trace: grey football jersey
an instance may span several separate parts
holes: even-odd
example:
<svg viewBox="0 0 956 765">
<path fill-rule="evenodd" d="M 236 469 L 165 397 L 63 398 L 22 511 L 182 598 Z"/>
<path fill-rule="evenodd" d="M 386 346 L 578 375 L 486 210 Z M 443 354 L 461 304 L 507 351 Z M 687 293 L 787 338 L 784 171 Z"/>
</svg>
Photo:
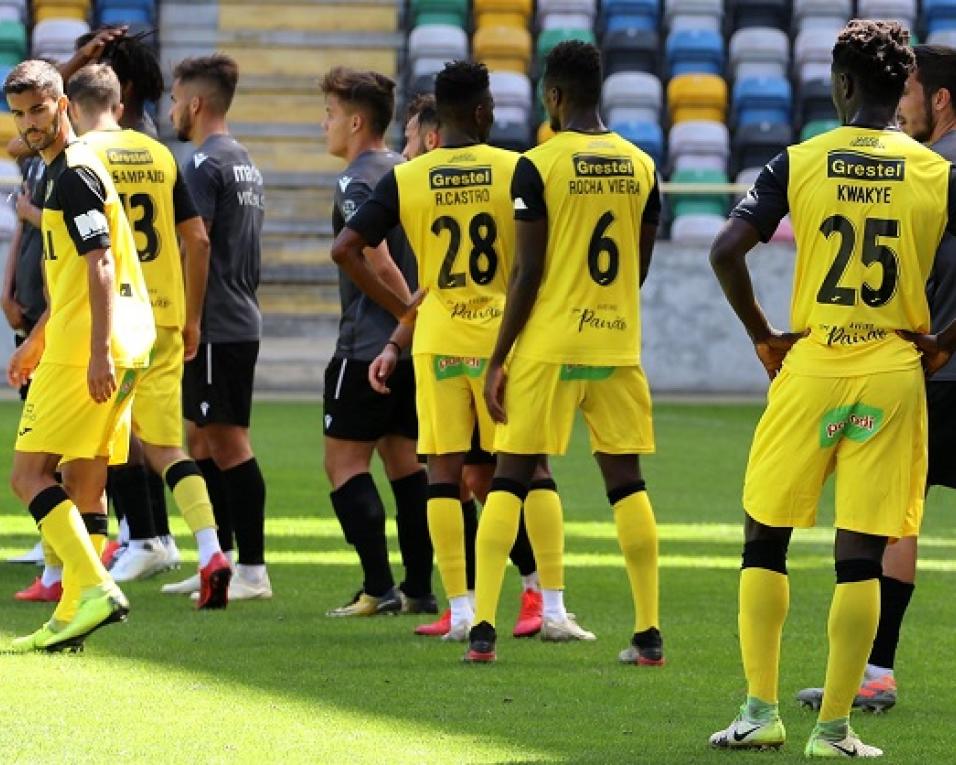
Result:
<svg viewBox="0 0 956 765">
<path fill-rule="evenodd" d="M 260 277 L 261 255 L 261 236 L 264 214 L 264 196 L 262 175 L 251 160 L 245 148 L 229 135 L 211 135 L 186 162 L 183 174 L 200 216 L 211 223 L 210 237 L 211 247 L 210 267 L 202 323 L 202 342 L 209 343 L 257 341 L 261 334 L 261 316 L 256 295 Z"/>
<path fill-rule="evenodd" d="M 373 360 L 388 340 L 397 323 L 392 315 L 362 293 L 346 274 L 339 270 L 339 286 L 341 313 L 335 356 L 365 361 Z M 356 157 L 336 180 L 333 209 L 333 229 L 336 236 L 355 212 L 371 195 L 380 178 L 393 167 L 403 161 L 401 155 L 389 150 L 369 150 Z M 396 226 L 387 234 L 386 241 L 391 256 L 404 276 L 411 292 L 417 289 L 416 263 L 400 226 Z"/>
<path fill-rule="evenodd" d="M 931 331 L 935 333 L 943 330 L 956 316 L 956 237 L 945 231 L 939 246 L 934 263 L 927 282 L 927 294 L 931 315 Z M 956 131 L 952 131 L 929 147 L 951 162 L 956 162 Z M 948 364 L 933 375 L 930 381 L 937 382 L 942 381 L 947 382 L 956 381 L 956 356 Z"/>
</svg>

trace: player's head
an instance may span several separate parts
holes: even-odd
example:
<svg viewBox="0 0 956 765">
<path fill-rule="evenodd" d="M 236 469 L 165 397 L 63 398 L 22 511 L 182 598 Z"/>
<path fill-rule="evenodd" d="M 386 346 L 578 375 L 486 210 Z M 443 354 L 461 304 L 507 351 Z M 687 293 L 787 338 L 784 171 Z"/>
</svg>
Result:
<svg viewBox="0 0 956 765">
<path fill-rule="evenodd" d="M 574 113 L 592 113 L 598 110 L 602 85 L 602 72 L 600 52 L 594 45 L 578 40 L 569 40 L 557 44 L 547 56 L 543 76 L 542 98 L 552 129 L 556 132 L 562 130 L 569 116 Z"/>
<path fill-rule="evenodd" d="M 107 64 L 94 64 L 84 67 L 71 77 L 66 86 L 66 93 L 70 103 L 70 113 L 71 119 L 78 133 L 82 134 L 94 129 L 105 115 L 110 115 L 114 120 L 118 120 L 122 113 L 121 88 L 117 74 Z"/>
<path fill-rule="evenodd" d="M 936 140 L 941 136 L 936 134 L 939 129 L 946 130 L 952 128 L 956 119 L 956 48 L 936 45 L 918 45 L 913 48 L 916 61 L 915 69 L 909 75 L 898 108 L 898 121 L 901 128 L 914 139 L 924 143 Z"/>
<path fill-rule="evenodd" d="M 8 104 L 18 131 L 25 144 L 33 151 L 40 151 L 48 147 L 70 130 L 66 113 L 68 102 L 64 93 L 62 77 L 54 64 L 40 60 L 27 60 L 14 67 L 7 76 L 4 83 L 4 89 Z"/>
<path fill-rule="evenodd" d="M 854 19 L 841 31 L 832 52 L 832 97 L 841 122 L 847 124 L 861 107 L 887 109 L 892 114 L 895 110 L 914 62 L 913 53 L 908 46 L 909 34 L 898 22 L 866 19 Z"/>
<path fill-rule="evenodd" d="M 435 84 L 435 98 L 439 122 L 443 129 L 454 129 L 477 138 L 481 143 L 488 140 L 494 121 L 494 102 L 491 94 L 489 74 L 485 65 L 477 62 L 453 61 L 445 64 L 445 68 L 436 75 Z"/>
<path fill-rule="evenodd" d="M 439 123 L 435 97 L 431 94 L 419 94 L 409 105 L 407 110 L 405 128 L 405 146 L 402 153 L 405 158 L 409 160 L 426 153 L 439 146 Z"/>
<path fill-rule="evenodd" d="M 191 140 L 196 131 L 197 124 L 206 118 L 223 119 L 231 106 L 238 80 L 238 66 L 230 56 L 216 53 L 210 56 L 184 59 L 174 68 L 174 81 L 171 92 L 172 100 L 170 118 L 180 140 L 185 141 Z"/>
<path fill-rule="evenodd" d="M 352 69 L 340 66 L 334 68 L 324 75 L 319 85 L 326 101 L 326 117 L 322 124 L 329 153 L 343 158 L 349 155 L 351 147 L 382 139 L 391 121 L 395 106 L 395 82 L 386 76 L 372 71 Z"/>
</svg>

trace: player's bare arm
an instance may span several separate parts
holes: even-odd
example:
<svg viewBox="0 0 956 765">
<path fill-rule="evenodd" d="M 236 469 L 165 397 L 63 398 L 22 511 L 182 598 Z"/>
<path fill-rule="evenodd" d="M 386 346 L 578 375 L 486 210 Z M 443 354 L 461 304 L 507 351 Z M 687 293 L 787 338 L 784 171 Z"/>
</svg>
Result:
<svg viewBox="0 0 956 765">
<path fill-rule="evenodd" d="M 186 319 L 183 329 L 184 351 L 184 359 L 188 361 L 196 357 L 200 336 L 200 326 L 208 276 L 211 247 L 206 227 L 202 218 L 197 216 L 185 220 L 178 224 L 176 229 L 182 243 L 186 302 Z"/>
<path fill-rule="evenodd" d="M 402 318 L 410 308 L 410 300 L 404 299 L 382 280 L 370 265 L 364 253 L 368 244 L 360 234 L 346 226 L 340 233 L 332 245 L 331 258 L 366 295 L 398 319 Z M 407 295 L 407 284 L 405 290 Z"/>
<path fill-rule="evenodd" d="M 754 344 L 756 353 L 771 380 L 779 373 L 785 356 L 796 341 L 803 337 L 801 333 L 781 332 L 771 327 L 754 294 L 752 282 L 745 258 L 747 253 L 760 241 L 759 233 L 753 225 L 739 218 L 731 218 L 725 225 L 715 240 L 710 253 L 710 262 L 725 295 L 732 308 L 743 324 Z"/>
<path fill-rule="evenodd" d="M 8 362 L 7 375 L 8 384 L 16 388 L 26 384 L 30 379 L 40 360 L 45 347 L 45 328 L 50 315 L 50 297 L 46 279 L 46 271 L 42 270 L 45 309 L 30 333 L 11 356 Z"/>
<path fill-rule="evenodd" d="M 518 336 L 527 323 L 536 300 L 543 275 L 548 235 L 548 222 L 546 217 L 533 221 L 516 220 L 516 250 L 517 254 L 514 272 L 510 282 L 503 316 L 496 345 L 489 362 L 484 392 L 485 399 L 492 417 L 497 422 L 506 422 L 503 398 L 506 379 L 503 364 Z"/>
<path fill-rule="evenodd" d="M 366 247 L 363 252 L 368 262 L 378 278 L 394 292 L 407 302 L 411 302 L 412 296 L 404 276 L 395 261 L 390 255 L 387 243 L 384 239 L 377 247 Z"/>
<path fill-rule="evenodd" d="M 83 256 L 87 263 L 88 283 L 91 318 L 91 336 L 90 359 L 88 367 L 88 386 L 91 397 L 98 403 L 104 403 L 111 398 L 116 389 L 116 379 L 115 370 L 110 350 L 113 316 L 113 296 L 115 276 L 115 267 L 110 249 L 96 249 Z"/>
<path fill-rule="evenodd" d="M 17 330 L 23 327 L 23 308 L 14 298 L 16 262 L 19 256 L 19 249 L 22 230 L 22 226 L 18 225 L 15 229 L 8 253 L 4 271 L 2 294 L 0 300 L 4 314 L 11 328 Z"/>
<path fill-rule="evenodd" d="M 369 365 L 368 375 L 369 383 L 373 390 L 383 395 L 391 394 L 391 391 L 385 384 L 395 369 L 402 351 L 410 346 L 414 335 L 414 313 L 413 318 L 407 321 L 404 320 L 398 324 L 381 352 Z"/>
<path fill-rule="evenodd" d="M 639 285 L 642 287 L 648 275 L 657 234 L 657 225 L 645 224 L 641 225 L 639 237 Z"/>
<path fill-rule="evenodd" d="M 97 62 L 108 44 L 126 34 L 129 26 L 124 26 L 107 27 L 102 29 L 84 45 L 77 50 L 71 59 L 58 67 L 64 82 L 68 81 L 75 73 L 88 64 Z"/>
</svg>

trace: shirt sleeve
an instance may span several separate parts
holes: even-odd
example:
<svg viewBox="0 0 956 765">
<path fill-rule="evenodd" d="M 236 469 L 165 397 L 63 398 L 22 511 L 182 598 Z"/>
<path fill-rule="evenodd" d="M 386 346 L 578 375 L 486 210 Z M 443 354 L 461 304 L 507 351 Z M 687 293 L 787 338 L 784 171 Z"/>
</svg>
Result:
<svg viewBox="0 0 956 765">
<path fill-rule="evenodd" d="M 66 167 L 57 180 L 57 197 L 61 206 L 67 231 L 81 257 L 95 250 L 109 248 L 111 243 L 108 221 L 105 212 L 105 202 L 106 192 L 100 177 L 92 170 L 83 166 Z"/>
<path fill-rule="evenodd" d="M 207 157 L 196 167 L 195 158 L 190 159 L 184 174 L 186 182 L 193 199 L 198 214 L 207 221 L 213 221 L 216 217 L 217 202 L 222 186 L 222 180 L 217 162 L 212 157 Z"/>
<path fill-rule="evenodd" d="M 661 216 L 662 204 L 660 188 L 660 180 L 659 176 L 655 171 L 654 184 L 646 202 L 642 218 L 641 224 L 655 226 L 659 225 Z"/>
<path fill-rule="evenodd" d="M 547 218 L 547 207 L 544 196 L 544 183 L 536 166 L 526 157 L 522 156 L 517 163 L 511 185 L 511 194 L 513 202 L 515 219 L 529 222 Z"/>
<path fill-rule="evenodd" d="M 200 216 L 197 208 L 189 189 L 184 180 L 182 173 L 177 169 L 176 178 L 174 183 L 173 190 L 174 217 L 177 225 L 185 221 Z"/>
<path fill-rule="evenodd" d="M 761 241 L 766 242 L 770 240 L 784 216 L 789 212 L 788 191 L 789 163 L 787 151 L 783 151 L 768 163 L 763 169 L 747 194 L 730 213 L 730 218 L 740 218 L 752 224 L 758 231 Z"/>
<path fill-rule="evenodd" d="M 353 213 L 350 217 L 346 217 L 344 208 L 342 213 L 348 227 L 357 233 L 371 246 L 376 246 L 385 238 L 389 231 L 400 223 L 399 210 L 399 194 L 394 170 L 389 170 L 379 181 L 373 193 Z M 346 192 L 346 199 L 352 199 L 348 194 L 354 181 Z"/>
<path fill-rule="evenodd" d="M 947 229 L 951 234 L 956 235 L 956 166 L 951 165 L 948 192 L 948 220 Z"/>
</svg>

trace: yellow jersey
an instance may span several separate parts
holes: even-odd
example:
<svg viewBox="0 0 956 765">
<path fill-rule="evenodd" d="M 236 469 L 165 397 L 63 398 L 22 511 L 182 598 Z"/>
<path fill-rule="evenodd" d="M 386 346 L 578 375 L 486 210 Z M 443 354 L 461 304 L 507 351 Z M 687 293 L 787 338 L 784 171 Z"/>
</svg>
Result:
<svg viewBox="0 0 956 765">
<path fill-rule="evenodd" d="M 172 153 L 161 143 L 138 131 L 125 129 L 117 130 L 92 131 L 83 135 L 82 140 L 92 147 L 110 174 L 132 228 L 137 252 L 148 289 L 157 325 L 181 329 L 185 321 L 185 305 L 182 261 L 176 231 L 176 224 L 198 215 Z"/>
<path fill-rule="evenodd" d="M 48 167 L 41 221 L 45 279 L 49 295 L 49 317 L 45 330 L 45 348 L 41 361 L 73 366 L 87 366 L 90 358 L 91 316 L 87 261 L 83 256 L 98 249 L 111 249 L 114 266 L 113 314 L 111 332 L 111 355 L 116 366 L 126 368 L 145 367 L 155 338 L 155 324 L 132 233 L 115 188 L 105 168 L 90 148 L 82 142 L 73 142 Z"/>
<path fill-rule="evenodd" d="M 732 215 L 752 221 L 765 241 L 786 211 L 790 210 L 797 247 L 791 304 L 791 330 L 809 334 L 796 343 L 785 359 L 785 368 L 802 375 L 848 377 L 918 367 L 920 357 L 914 346 L 897 335 L 895 330 L 929 331 L 931 321 L 924 287 L 949 218 L 950 163 L 898 130 L 843 126 L 789 148 L 770 163 Z"/>
<path fill-rule="evenodd" d="M 639 241 L 641 225 L 658 225 L 660 199 L 653 159 L 614 132 L 592 134 L 564 131 L 526 153 L 517 167 L 512 190 L 515 219 L 531 221 L 547 218 L 548 238 L 542 280 L 532 312 L 515 345 L 514 354 L 544 362 L 599 366 L 639 365 L 641 338 L 639 285 L 640 271 Z"/>
<path fill-rule="evenodd" d="M 400 224 L 417 260 L 419 286 L 427 293 L 418 311 L 412 353 L 486 358 L 490 356 L 496 340 L 514 256 L 514 229 L 510 185 L 519 154 L 482 144 L 457 147 L 442 147 L 393 168 L 381 179 L 372 196 L 346 224 L 374 247 L 394 225 Z"/>
</svg>

